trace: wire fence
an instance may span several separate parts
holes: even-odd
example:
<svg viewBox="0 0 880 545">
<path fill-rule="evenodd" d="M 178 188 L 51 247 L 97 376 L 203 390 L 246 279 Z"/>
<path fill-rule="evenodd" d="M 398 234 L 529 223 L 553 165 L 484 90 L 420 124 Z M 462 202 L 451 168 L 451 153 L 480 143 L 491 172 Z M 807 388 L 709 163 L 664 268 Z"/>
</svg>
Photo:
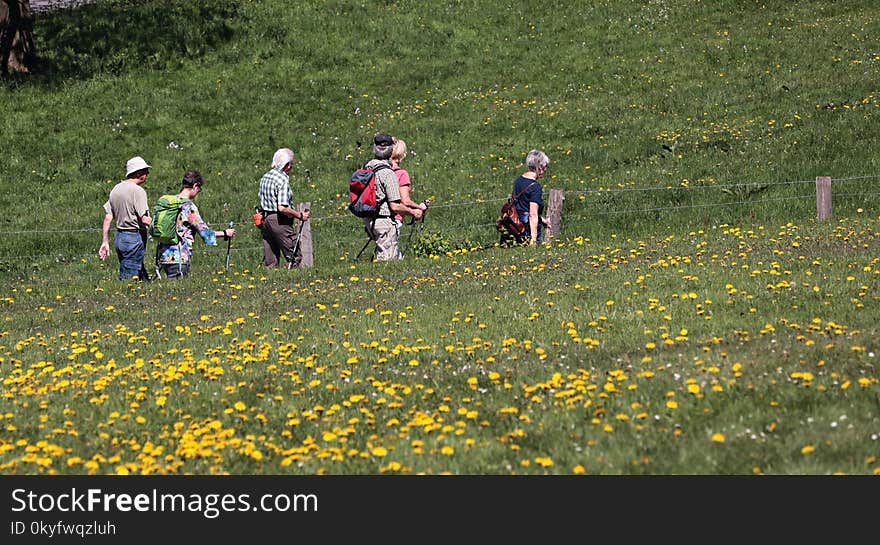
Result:
<svg viewBox="0 0 880 545">
<path fill-rule="evenodd" d="M 710 203 L 682 203 L 653 207 L 624 208 L 609 210 L 585 210 L 591 203 L 587 203 L 577 211 L 570 203 L 564 215 L 568 220 L 604 216 L 616 216 L 630 214 L 653 214 L 661 212 L 673 213 L 677 211 L 737 206 L 756 206 L 766 203 L 815 199 L 816 193 L 808 194 L 758 198 L 743 198 Z M 751 182 L 725 184 L 619 188 L 580 190 L 565 190 L 565 195 L 600 195 L 609 196 L 653 192 L 673 192 L 681 193 L 715 190 L 736 196 L 737 188 L 756 193 L 777 186 L 815 185 L 816 180 L 796 180 L 792 181 Z M 38 235 L 93 234 L 102 232 L 100 228 L 81 228 L 77 229 L 23 229 L 0 231 L 0 239 L 4 236 Z M 70 255 L 60 251 L 44 254 L 22 255 L 0 255 L 0 261 L 44 259 L 50 258 L 66 262 L 94 257 L 96 252 Z M 490 220 L 485 223 L 471 222 L 464 224 L 443 222 L 443 230 L 447 232 L 483 231 L 490 228 L 494 234 L 494 215 L 498 213 L 494 208 L 489 215 L 480 216 Z M 429 211 L 432 215 L 440 211 L 466 207 L 485 206 L 506 201 L 505 197 L 430 205 Z M 338 221 L 353 222 L 358 226 L 360 221 L 349 213 L 314 217 L 309 221 L 315 226 Z M 361 229 L 357 229 L 349 236 L 335 237 L 331 243 L 337 248 L 351 243 L 364 242 L 366 236 Z M 854 192 L 833 193 L 833 199 L 880 197 L 880 191 L 860 191 Z M 880 179 L 880 175 L 864 175 L 832 179 L 837 183 Z M 230 248 L 230 252 L 237 253 L 262 251 L 262 245 Z M 235 225 L 250 225 L 251 217 L 235 220 Z M 402 231 L 401 238 L 407 234 Z"/>
</svg>

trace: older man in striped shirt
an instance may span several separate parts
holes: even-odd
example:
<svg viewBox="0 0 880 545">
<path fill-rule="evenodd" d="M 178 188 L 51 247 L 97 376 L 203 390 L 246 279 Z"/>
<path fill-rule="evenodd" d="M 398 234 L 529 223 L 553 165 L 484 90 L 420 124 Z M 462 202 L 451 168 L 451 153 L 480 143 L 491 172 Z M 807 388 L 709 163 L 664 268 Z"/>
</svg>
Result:
<svg viewBox="0 0 880 545">
<path fill-rule="evenodd" d="M 310 215 L 308 209 L 300 213 L 292 207 L 293 194 L 289 182 L 289 173 L 295 158 L 293 151 L 288 148 L 280 148 L 274 154 L 271 169 L 262 176 L 259 185 L 259 206 L 264 216 L 261 228 L 264 254 L 264 264 L 268 269 L 279 267 L 281 255 L 285 258 L 287 268 L 299 268 L 301 261 L 301 254 L 296 241 L 299 234 L 292 226 L 295 218 L 303 222 L 308 221 Z"/>
</svg>

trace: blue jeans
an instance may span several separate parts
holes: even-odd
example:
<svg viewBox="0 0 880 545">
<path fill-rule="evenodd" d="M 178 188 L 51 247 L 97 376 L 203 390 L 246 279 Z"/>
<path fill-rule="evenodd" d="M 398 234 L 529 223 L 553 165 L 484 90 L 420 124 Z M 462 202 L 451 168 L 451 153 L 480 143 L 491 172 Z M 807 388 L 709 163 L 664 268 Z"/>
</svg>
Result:
<svg viewBox="0 0 880 545">
<path fill-rule="evenodd" d="M 146 246 L 146 242 L 139 232 L 117 231 L 115 238 L 115 247 L 120 264 L 119 267 L 119 280 L 129 280 L 136 276 L 139 280 L 149 280 L 148 274 L 144 266 L 144 259 Z"/>
<path fill-rule="evenodd" d="M 526 230 L 524 234 L 524 241 L 529 241 L 531 237 L 530 233 L 529 220 L 529 212 L 524 213 L 526 214 L 520 215 L 520 219 L 526 226 Z M 543 231 L 543 227 L 539 218 L 537 233 L 537 238 L 536 242 L 540 243 L 544 241 Z"/>
</svg>

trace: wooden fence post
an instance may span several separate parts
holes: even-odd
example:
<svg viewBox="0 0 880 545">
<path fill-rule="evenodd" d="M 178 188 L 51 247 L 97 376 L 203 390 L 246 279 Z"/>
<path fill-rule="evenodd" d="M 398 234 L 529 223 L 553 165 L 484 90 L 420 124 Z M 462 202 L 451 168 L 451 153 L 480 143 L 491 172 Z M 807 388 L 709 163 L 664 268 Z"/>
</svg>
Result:
<svg viewBox="0 0 880 545">
<path fill-rule="evenodd" d="M 546 232 L 545 240 L 549 241 L 558 237 L 561 229 L 562 212 L 564 197 L 564 193 L 562 189 L 551 189 L 547 211 L 547 218 L 550 224 L 549 228 Z"/>
<path fill-rule="evenodd" d="M 301 255 L 301 259 L 300 266 L 303 268 L 314 267 L 313 247 L 310 221 L 300 222 L 300 232 L 299 247 Z M 307 202 L 298 204 L 297 209 L 301 214 L 305 210 L 310 210 L 310 202 Z"/>
<path fill-rule="evenodd" d="M 831 218 L 832 213 L 831 190 L 831 177 L 825 176 L 820 176 L 816 178 L 816 192 L 817 214 L 818 221 L 825 221 Z"/>
</svg>

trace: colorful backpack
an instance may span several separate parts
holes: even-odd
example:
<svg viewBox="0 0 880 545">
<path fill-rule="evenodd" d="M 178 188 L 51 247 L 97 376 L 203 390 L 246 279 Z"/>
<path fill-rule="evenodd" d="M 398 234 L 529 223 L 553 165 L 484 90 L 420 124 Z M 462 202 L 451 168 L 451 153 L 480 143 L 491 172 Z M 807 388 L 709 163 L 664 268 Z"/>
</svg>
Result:
<svg viewBox="0 0 880 545">
<path fill-rule="evenodd" d="M 149 231 L 150 236 L 159 244 L 173 245 L 179 243 L 179 236 L 177 230 L 177 221 L 183 204 L 190 200 L 171 194 L 160 197 L 155 203 L 152 214 L 152 223 L 150 224 Z"/>
<path fill-rule="evenodd" d="M 378 217 L 380 204 L 382 204 L 377 202 L 376 194 L 375 181 L 376 173 L 381 170 L 390 168 L 388 165 L 381 164 L 369 169 L 366 165 L 354 171 L 350 179 L 349 185 L 350 201 L 348 208 L 355 216 L 363 218 L 373 218 Z"/>
</svg>

